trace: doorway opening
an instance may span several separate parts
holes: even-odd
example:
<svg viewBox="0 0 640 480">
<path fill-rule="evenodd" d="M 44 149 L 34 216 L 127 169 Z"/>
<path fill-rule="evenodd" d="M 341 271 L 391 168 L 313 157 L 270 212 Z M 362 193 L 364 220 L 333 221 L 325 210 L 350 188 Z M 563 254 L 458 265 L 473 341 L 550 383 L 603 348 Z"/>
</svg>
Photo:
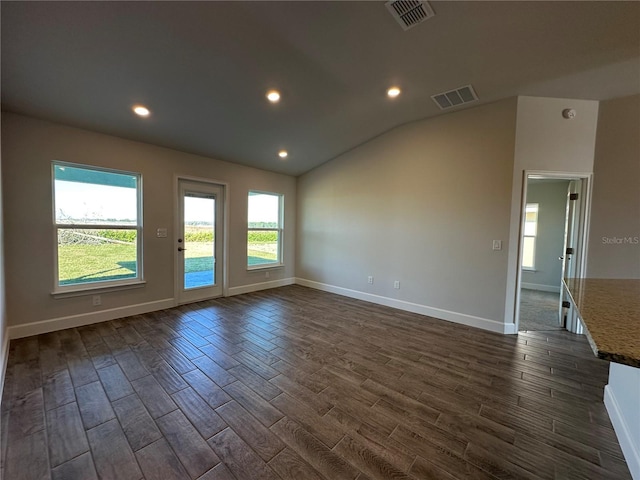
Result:
<svg viewBox="0 0 640 480">
<path fill-rule="evenodd" d="M 586 241 L 590 186 L 590 175 L 529 172 L 525 176 L 525 183 L 523 187 L 522 219 L 520 241 L 516 320 L 518 331 L 530 331 L 567 330 L 582 334 L 582 326 L 570 307 L 569 297 L 563 282 L 563 278 L 582 277 L 586 264 Z"/>
<path fill-rule="evenodd" d="M 176 243 L 175 248 L 176 270 L 176 297 L 179 304 L 189 303 L 222 296 L 223 292 L 224 266 L 223 258 L 224 220 L 224 186 L 202 181 L 179 179 L 178 184 Z"/>
</svg>

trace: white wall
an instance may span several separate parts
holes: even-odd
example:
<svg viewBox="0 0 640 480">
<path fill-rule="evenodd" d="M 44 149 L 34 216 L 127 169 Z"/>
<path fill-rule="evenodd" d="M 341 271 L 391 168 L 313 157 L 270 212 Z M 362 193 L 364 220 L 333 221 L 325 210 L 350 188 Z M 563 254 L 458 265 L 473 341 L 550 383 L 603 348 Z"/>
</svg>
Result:
<svg viewBox="0 0 640 480">
<path fill-rule="evenodd" d="M 600 107 L 595 153 L 593 197 L 587 273 L 589 277 L 640 279 L 640 94 L 601 102 Z M 610 367 L 609 383 L 605 389 L 605 404 L 633 478 L 640 479 L 640 369 L 611 362 Z"/>
<path fill-rule="evenodd" d="M 96 320 L 106 319 L 114 308 L 116 313 L 133 306 L 148 310 L 166 307 L 174 298 L 174 240 L 171 234 L 166 238 L 155 238 L 155 230 L 160 227 L 167 227 L 171 233 L 174 223 L 174 188 L 176 175 L 194 176 L 229 183 L 227 202 L 229 214 L 228 244 L 229 258 L 229 286 L 233 289 L 265 281 L 265 272 L 246 270 L 247 191 L 254 189 L 285 194 L 284 268 L 270 271 L 270 282 L 294 278 L 296 178 L 141 143 L 8 113 L 2 113 L 2 147 L 5 217 L 5 248 L 12 253 L 5 258 L 6 270 L 7 315 L 11 333 L 31 334 L 35 331 L 18 327 L 35 322 L 56 319 L 75 322 L 90 317 Z M 52 298 L 54 249 L 52 216 L 51 160 L 58 160 L 139 172 L 143 175 L 144 241 L 144 257 L 145 287 L 102 294 L 102 307 L 92 307 L 91 296 Z"/>
<path fill-rule="evenodd" d="M 591 174 L 593 170 L 594 149 L 598 115 L 598 101 L 533 97 L 518 97 L 515 145 L 515 155 L 512 174 L 511 215 L 508 248 L 508 266 L 507 287 L 505 299 L 505 323 L 513 322 L 516 302 L 516 285 L 519 268 L 518 253 L 521 219 L 521 203 L 525 170 L 552 172 L 563 172 Z M 561 112 L 566 108 L 576 109 L 577 115 L 574 119 L 564 119 Z"/>
<path fill-rule="evenodd" d="M 605 389 L 605 404 L 610 417 L 633 479 L 640 479 L 640 369 L 625 365 L 611 362 L 610 367 L 609 382 Z"/>
<path fill-rule="evenodd" d="M 550 291 L 560 292 L 560 288 L 562 272 L 562 264 L 558 257 L 563 255 L 564 234 L 566 219 L 566 206 L 569 181 L 542 181 L 530 180 L 527 189 L 527 203 L 535 203 L 539 204 L 538 221 L 538 227 L 535 251 L 535 271 L 522 270 L 522 287 Z"/>
<path fill-rule="evenodd" d="M 506 250 L 492 251 L 492 240 L 508 238 L 516 112 L 516 99 L 507 100 L 405 125 L 379 136 L 300 177 L 298 183 L 298 226 L 297 275 L 304 284 L 497 331 L 503 331 L 507 262 Z M 400 290 L 392 288 L 395 280 L 400 280 Z M 367 283 L 368 275 L 375 277 L 372 286 Z"/>
<path fill-rule="evenodd" d="M 595 153 L 593 198 L 589 250 L 588 276 L 599 278 L 621 278 L 636 279 L 640 278 L 640 94 L 601 102 Z"/>
</svg>

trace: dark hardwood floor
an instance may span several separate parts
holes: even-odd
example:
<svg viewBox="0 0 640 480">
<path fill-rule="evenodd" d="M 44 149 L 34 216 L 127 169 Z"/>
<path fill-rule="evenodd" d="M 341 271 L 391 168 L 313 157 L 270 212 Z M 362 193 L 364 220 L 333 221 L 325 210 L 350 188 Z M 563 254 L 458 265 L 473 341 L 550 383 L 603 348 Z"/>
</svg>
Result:
<svg viewBox="0 0 640 480">
<path fill-rule="evenodd" d="M 535 332 L 513 336 L 500 335 L 297 286 L 292 286 L 238 296 L 12 341 L 2 403 L 2 467 L 5 480 L 40 479 L 161 479 L 244 480 L 265 479 L 326 480 L 357 479 L 629 479 L 629 473 L 602 401 L 609 363 L 594 358 L 585 338 L 565 332 Z"/>
</svg>

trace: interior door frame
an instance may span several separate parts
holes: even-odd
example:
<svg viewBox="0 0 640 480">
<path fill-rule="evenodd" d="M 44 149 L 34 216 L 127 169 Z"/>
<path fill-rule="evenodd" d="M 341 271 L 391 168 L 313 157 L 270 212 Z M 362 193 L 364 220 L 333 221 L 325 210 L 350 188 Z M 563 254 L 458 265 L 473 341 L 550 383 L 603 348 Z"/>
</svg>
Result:
<svg viewBox="0 0 640 480">
<path fill-rule="evenodd" d="M 546 179 L 570 180 L 583 180 L 579 197 L 580 207 L 578 222 L 578 233 L 577 237 L 580 241 L 580 246 L 578 254 L 574 256 L 577 277 L 582 277 L 587 273 L 588 239 L 591 207 L 592 187 L 593 174 L 581 172 L 566 172 L 531 170 L 524 170 L 522 180 L 522 189 L 520 211 L 520 221 L 518 233 L 518 246 L 516 262 L 516 275 L 514 315 L 515 333 L 519 333 L 519 328 L 522 270 L 521 266 L 524 241 L 524 233 L 525 212 L 527 200 L 528 181 L 529 177 L 538 177 Z M 559 294 L 563 295 L 563 288 Z"/>
<path fill-rule="evenodd" d="M 222 297 L 228 296 L 229 289 L 228 256 L 228 247 L 229 209 L 228 200 L 230 196 L 229 192 L 230 188 L 227 182 L 217 180 L 209 178 L 185 175 L 174 175 L 173 190 L 174 207 L 173 216 L 173 232 L 171 238 L 171 248 L 173 249 L 174 269 L 174 305 L 180 305 L 181 279 L 178 279 L 179 263 L 183 257 L 177 253 L 176 247 L 180 232 L 181 227 L 180 222 L 180 181 L 201 183 L 210 185 L 220 187 L 222 191 L 223 203 L 223 215 L 222 224 L 223 228 L 222 243 Z M 215 262 L 219 262 L 218 258 Z"/>
</svg>

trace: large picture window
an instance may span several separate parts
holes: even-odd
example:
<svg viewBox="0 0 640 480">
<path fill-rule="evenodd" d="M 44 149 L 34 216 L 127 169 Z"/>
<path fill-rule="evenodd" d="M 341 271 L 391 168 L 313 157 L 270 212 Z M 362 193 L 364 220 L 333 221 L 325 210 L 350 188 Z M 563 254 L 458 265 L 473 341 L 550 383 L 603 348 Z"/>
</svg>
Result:
<svg viewBox="0 0 640 480">
<path fill-rule="evenodd" d="M 522 268 L 526 270 L 535 270 L 536 243 L 538 224 L 538 216 L 539 204 L 535 203 L 527 203 L 525 209 L 525 217 L 522 262 Z"/>
<path fill-rule="evenodd" d="M 107 170 L 57 162 L 53 162 L 54 217 L 56 254 L 55 291 L 75 290 L 112 286 L 142 281 L 141 262 L 142 226 L 141 203 L 141 178 L 139 174 Z"/>
<path fill-rule="evenodd" d="M 283 195 L 277 194 L 250 191 L 248 197 L 248 222 L 247 245 L 247 268 L 261 268 L 282 265 L 282 243 L 283 223 L 282 219 L 283 203 Z"/>
</svg>

